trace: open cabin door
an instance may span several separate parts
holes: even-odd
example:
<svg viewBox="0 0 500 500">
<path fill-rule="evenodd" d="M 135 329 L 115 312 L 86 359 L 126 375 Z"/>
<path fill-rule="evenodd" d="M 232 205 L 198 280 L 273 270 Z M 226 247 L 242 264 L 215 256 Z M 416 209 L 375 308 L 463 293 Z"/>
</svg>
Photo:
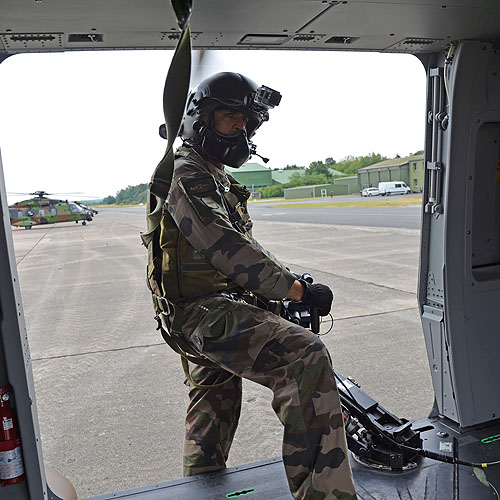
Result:
<svg viewBox="0 0 500 500">
<path fill-rule="evenodd" d="M 444 58 L 433 54 L 428 64 L 428 125 L 425 156 L 427 169 L 423 203 L 419 298 L 423 326 L 436 400 L 435 411 L 465 427 L 500 419 L 500 397 L 498 387 L 500 379 L 500 195 L 500 53 L 485 42 L 462 42 Z"/>
</svg>

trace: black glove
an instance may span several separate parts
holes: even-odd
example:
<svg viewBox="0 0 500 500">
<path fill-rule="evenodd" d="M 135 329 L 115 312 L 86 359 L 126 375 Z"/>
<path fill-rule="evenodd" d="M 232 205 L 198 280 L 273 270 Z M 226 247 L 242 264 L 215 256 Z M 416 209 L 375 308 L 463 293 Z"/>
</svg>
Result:
<svg viewBox="0 0 500 500">
<path fill-rule="evenodd" d="M 317 308 L 319 316 L 325 316 L 329 314 L 333 300 L 333 292 L 328 286 L 317 283 L 310 283 L 302 279 L 298 280 L 304 285 L 305 292 L 301 301 L 305 305 Z"/>
</svg>

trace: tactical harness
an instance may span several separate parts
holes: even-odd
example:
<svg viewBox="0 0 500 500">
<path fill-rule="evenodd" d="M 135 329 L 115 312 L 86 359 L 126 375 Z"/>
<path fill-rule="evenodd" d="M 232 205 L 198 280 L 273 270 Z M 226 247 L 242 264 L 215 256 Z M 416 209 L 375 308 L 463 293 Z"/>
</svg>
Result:
<svg viewBox="0 0 500 500">
<path fill-rule="evenodd" d="M 180 355 L 186 377 L 194 387 L 215 387 L 214 385 L 204 386 L 195 383 L 189 372 L 188 361 L 199 365 L 216 368 L 217 365 L 195 350 L 184 337 L 181 330 L 184 317 L 183 300 L 218 292 L 232 299 L 255 303 L 253 295 L 237 287 L 224 275 L 218 271 L 200 256 L 196 260 L 192 257 L 194 250 L 184 238 L 164 203 L 161 212 L 159 225 L 154 230 L 151 237 L 147 243 L 148 253 L 147 284 L 152 294 L 158 328 L 167 344 Z M 207 169 L 208 184 L 212 183 L 219 193 L 223 206 L 234 229 L 249 236 L 252 224 L 246 209 L 246 204 L 251 192 L 240 184 L 231 176 L 226 174 L 229 184 L 224 184 L 209 174 Z M 189 148 L 181 148 L 176 155 L 176 162 L 193 162 L 199 164 L 203 159 L 194 151 Z M 195 272 L 189 273 L 184 272 L 187 267 Z M 226 383 L 228 378 L 218 385 Z M 203 280 L 198 279 L 203 274 Z"/>
</svg>

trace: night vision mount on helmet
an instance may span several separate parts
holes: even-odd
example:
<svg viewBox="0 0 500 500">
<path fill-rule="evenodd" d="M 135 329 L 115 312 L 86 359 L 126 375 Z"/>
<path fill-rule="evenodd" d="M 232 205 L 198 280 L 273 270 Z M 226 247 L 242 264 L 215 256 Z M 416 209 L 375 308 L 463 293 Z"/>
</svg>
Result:
<svg viewBox="0 0 500 500">
<path fill-rule="evenodd" d="M 250 140 L 262 123 L 268 120 L 269 116 L 268 111 L 279 104 L 281 99 L 281 93 L 264 86 L 258 87 L 256 83 L 241 74 L 229 72 L 222 72 L 214 75 L 202 81 L 189 95 L 180 133 L 185 145 L 194 148 L 202 154 L 204 153 L 213 159 L 226 165 L 237 168 L 247 161 L 252 154 L 256 154 L 256 147 Z M 227 109 L 244 113 L 248 118 L 245 131 L 239 131 L 233 134 L 224 134 L 216 130 L 213 125 L 213 112 L 217 109 Z"/>
</svg>

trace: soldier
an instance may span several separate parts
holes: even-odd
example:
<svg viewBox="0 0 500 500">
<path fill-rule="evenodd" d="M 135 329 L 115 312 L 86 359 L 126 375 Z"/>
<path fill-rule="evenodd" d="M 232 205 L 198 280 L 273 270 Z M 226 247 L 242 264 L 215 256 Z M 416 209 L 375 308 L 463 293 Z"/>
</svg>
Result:
<svg viewBox="0 0 500 500">
<path fill-rule="evenodd" d="M 149 277 L 156 276 L 160 285 L 155 300 L 165 339 L 182 355 L 190 386 L 190 403 L 187 410 L 183 463 L 185 476 L 224 469 L 240 413 L 242 377 L 261 384 L 273 390 L 273 409 L 284 426 L 283 461 L 292 496 L 296 499 L 346 500 L 357 499 L 349 463 L 341 407 L 328 351 L 320 339 L 309 331 L 255 304 L 286 298 L 317 308 L 322 316 L 330 312 L 333 295 L 328 286 L 302 281 L 260 246 L 251 233 L 252 223 L 246 208 L 250 192 L 224 171 L 224 165 L 239 167 L 256 151 L 250 139 L 268 116 L 268 110 L 278 104 L 282 96 L 267 87 L 258 87 L 253 81 L 237 73 L 219 73 L 202 81 L 189 97 L 181 129 L 183 146 L 177 150 L 171 189 L 163 207 L 159 240 L 161 258 L 150 260 Z"/>
</svg>

